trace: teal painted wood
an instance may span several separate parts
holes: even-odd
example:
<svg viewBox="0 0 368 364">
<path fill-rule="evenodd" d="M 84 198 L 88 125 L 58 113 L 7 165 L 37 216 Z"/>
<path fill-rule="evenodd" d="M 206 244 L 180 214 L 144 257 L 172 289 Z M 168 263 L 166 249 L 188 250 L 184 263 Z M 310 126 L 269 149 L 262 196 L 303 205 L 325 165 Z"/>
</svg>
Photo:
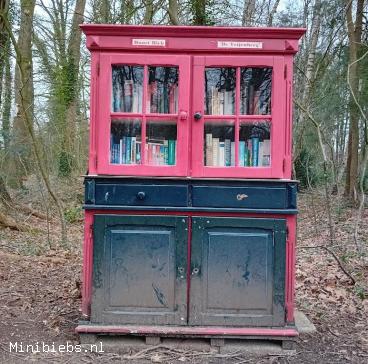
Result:
<svg viewBox="0 0 368 364">
<path fill-rule="evenodd" d="M 280 209 L 287 208 L 287 191 L 285 187 L 273 187 L 241 186 L 237 187 L 221 186 L 198 186 L 194 185 L 192 193 L 193 206 L 227 208 L 231 207 L 240 208 L 252 208 L 256 209 L 261 208 L 269 208 Z"/>
<path fill-rule="evenodd" d="M 263 326 L 283 326 L 285 322 L 285 256 L 286 234 L 286 221 L 282 219 L 238 218 L 219 218 L 193 217 L 192 230 L 190 305 L 189 325 L 221 325 L 258 327 Z"/>
<path fill-rule="evenodd" d="M 183 185 L 149 184 L 141 184 L 137 183 L 133 184 L 112 184 L 107 184 L 97 185 L 95 198 L 96 204 L 113 205 L 138 206 L 172 206 L 179 207 L 188 205 L 188 185 Z"/>
<path fill-rule="evenodd" d="M 122 324 L 182 325 L 187 323 L 186 288 L 186 282 L 188 218 L 180 216 L 135 216 L 95 215 L 94 224 L 94 242 L 93 275 L 91 316 L 91 323 Z"/>
</svg>

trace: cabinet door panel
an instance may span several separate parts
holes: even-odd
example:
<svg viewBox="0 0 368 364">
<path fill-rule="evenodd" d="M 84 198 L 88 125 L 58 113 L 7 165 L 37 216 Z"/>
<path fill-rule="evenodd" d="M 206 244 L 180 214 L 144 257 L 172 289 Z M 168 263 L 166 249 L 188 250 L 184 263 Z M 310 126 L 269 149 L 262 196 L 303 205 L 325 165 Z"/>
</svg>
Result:
<svg viewBox="0 0 368 364">
<path fill-rule="evenodd" d="M 284 324 L 285 239 L 285 221 L 280 219 L 213 218 L 206 218 L 194 217 L 193 222 L 193 236 L 192 241 L 190 311 L 189 324 L 196 325 L 275 326 Z"/>
<path fill-rule="evenodd" d="M 186 255 L 187 219 L 182 217 L 96 215 L 94 226 L 94 264 L 93 281 L 92 322 L 104 323 L 145 324 L 186 324 L 186 280 L 185 269 L 187 262 Z"/>
</svg>

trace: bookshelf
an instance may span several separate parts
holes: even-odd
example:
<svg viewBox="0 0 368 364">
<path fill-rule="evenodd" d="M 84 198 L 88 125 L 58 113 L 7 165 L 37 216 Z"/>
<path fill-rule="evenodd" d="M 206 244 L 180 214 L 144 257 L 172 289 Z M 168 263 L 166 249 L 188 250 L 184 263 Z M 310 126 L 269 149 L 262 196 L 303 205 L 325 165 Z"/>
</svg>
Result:
<svg viewBox="0 0 368 364">
<path fill-rule="evenodd" d="M 274 339 L 288 342 L 298 335 L 294 322 L 294 299 L 297 183 L 291 179 L 292 89 L 293 58 L 304 29 L 250 28 L 180 27 L 151 26 L 82 25 L 87 37 L 87 46 L 91 53 L 91 94 L 89 170 L 85 180 L 85 227 L 83 254 L 83 287 L 82 312 L 86 322 L 77 326 L 77 333 L 92 335 L 142 335 L 149 342 L 162 336 L 199 337 L 222 340 L 228 338 Z"/>
</svg>

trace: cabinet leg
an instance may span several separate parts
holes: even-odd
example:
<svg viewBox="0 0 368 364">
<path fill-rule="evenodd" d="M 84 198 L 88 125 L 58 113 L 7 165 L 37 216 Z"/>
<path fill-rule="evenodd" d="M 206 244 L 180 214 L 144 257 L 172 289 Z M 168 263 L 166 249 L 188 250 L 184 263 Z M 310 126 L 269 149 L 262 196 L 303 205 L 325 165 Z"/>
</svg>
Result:
<svg viewBox="0 0 368 364">
<path fill-rule="evenodd" d="M 210 341 L 210 345 L 213 347 L 221 347 L 225 345 L 225 339 L 221 338 L 211 338 Z"/>
<path fill-rule="evenodd" d="M 145 338 L 147 346 L 148 345 L 159 345 L 161 342 L 161 338 L 158 336 L 146 336 Z"/>
</svg>

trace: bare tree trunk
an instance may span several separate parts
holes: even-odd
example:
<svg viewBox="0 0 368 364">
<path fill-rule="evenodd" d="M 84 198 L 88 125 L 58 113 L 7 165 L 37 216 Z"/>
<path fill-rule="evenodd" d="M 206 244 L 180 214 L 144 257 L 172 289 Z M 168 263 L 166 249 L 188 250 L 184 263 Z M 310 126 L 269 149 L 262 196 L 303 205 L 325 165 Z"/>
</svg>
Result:
<svg viewBox="0 0 368 364">
<path fill-rule="evenodd" d="M 358 181 L 359 159 L 358 160 L 359 144 L 359 110 L 352 94 L 357 95 L 359 94 L 359 66 L 357 61 L 362 35 L 362 24 L 363 16 L 364 0 L 358 0 L 356 5 L 355 24 L 354 23 L 352 13 L 353 1 L 348 0 L 346 1 L 347 7 L 346 15 L 349 44 L 349 81 L 351 94 L 349 101 L 349 111 L 350 123 L 348 145 L 348 153 L 346 169 L 345 191 L 344 192 L 345 196 L 353 201 L 357 201 Z"/>
<path fill-rule="evenodd" d="M 169 0 L 169 5 L 168 10 L 170 21 L 172 25 L 179 25 L 178 14 L 178 1 L 176 0 Z"/>
<path fill-rule="evenodd" d="M 5 152 L 9 152 L 10 138 L 10 121 L 11 111 L 12 89 L 12 82 L 11 65 L 9 57 L 5 64 L 4 90 L 4 97 L 2 115 L 2 134 Z M 10 53 L 10 43 L 8 47 Z"/>
<path fill-rule="evenodd" d="M 78 117 L 79 75 L 80 54 L 81 38 L 81 32 L 79 28 L 79 24 L 83 23 L 86 0 L 77 0 L 75 6 L 67 52 L 68 56 L 67 60 L 70 84 L 69 93 L 67 100 L 64 134 L 62 144 L 62 148 L 60 158 L 64 158 L 64 162 L 70 165 L 68 171 L 70 171 L 74 162 L 73 157 L 77 149 L 76 142 L 76 126 Z"/>
<path fill-rule="evenodd" d="M 244 0 L 243 14 L 242 21 L 242 26 L 252 26 L 253 24 L 255 12 L 255 8 L 256 0 Z"/>
<path fill-rule="evenodd" d="M 193 25 L 205 25 L 207 24 L 206 7 L 206 0 L 191 0 L 191 4 L 193 16 Z"/>
<path fill-rule="evenodd" d="M 276 0 L 269 14 L 268 19 L 268 25 L 270 28 L 273 24 L 273 19 L 275 14 L 276 14 L 278 6 L 279 6 L 280 0 Z"/>
<path fill-rule="evenodd" d="M 33 16 L 35 5 L 35 0 L 21 0 L 21 17 L 17 47 L 21 55 L 20 61 L 23 62 L 16 67 L 15 78 L 15 100 L 17 112 L 13 122 L 12 148 L 15 155 L 13 167 L 11 170 L 14 174 L 16 184 L 21 184 L 21 180 L 24 175 L 27 175 L 30 161 L 29 158 L 31 151 L 31 143 L 25 120 L 26 118 L 33 124 L 33 111 L 34 101 L 33 78 L 32 51 Z M 24 78 L 20 74 L 20 67 L 24 73 Z"/>
<path fill-rule="evenodd" d="M 143 23 L 146 25 L 152 24 L 153 20 L 154 10 L 153 4 L 153 0 L 147 0 L 146 2 L 146 6 Z"/>
</svg>

